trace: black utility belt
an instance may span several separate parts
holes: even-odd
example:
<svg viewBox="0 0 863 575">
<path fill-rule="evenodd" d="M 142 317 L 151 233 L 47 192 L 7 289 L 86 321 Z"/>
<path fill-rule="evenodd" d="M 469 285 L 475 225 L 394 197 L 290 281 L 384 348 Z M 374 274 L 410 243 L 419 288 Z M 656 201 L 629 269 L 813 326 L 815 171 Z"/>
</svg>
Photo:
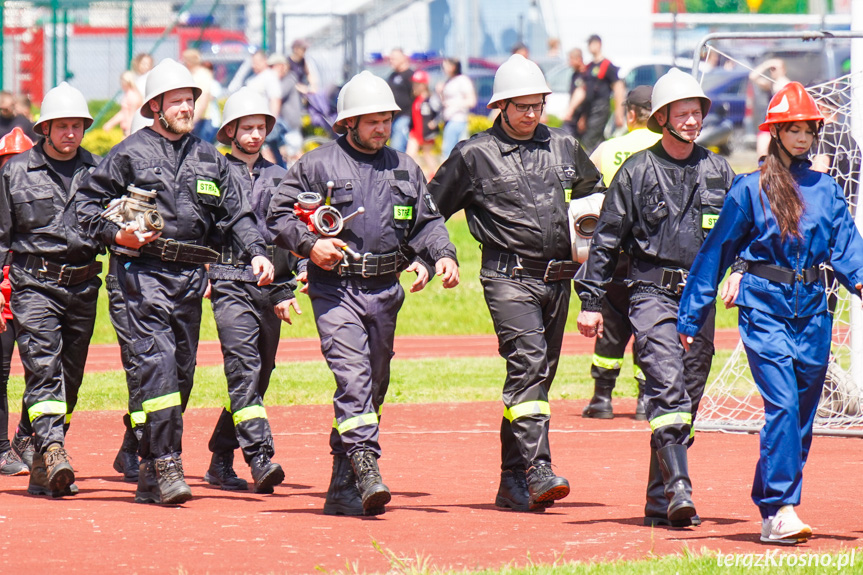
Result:
<svg viewBox="0 0 863 575">
<path fill-rule="evenodd" d="M 94 261 L 88 264 L 77 266 L 57 263 L 38 256 L 28 255 L 16 256 L 15 261 L 19 266 L 36 278 L 54 281 L 57 285 L 65 287 L 77 285 L 85 282 L 100 274 L 102 270 L 102 262 Z"/>
<path fill-rule="evenodd" d="M 819 281 L 821 276 L 818 264 L 804 270 L 799 274 L 793 269 L 760 262 L 749 262 L 747 272 L 753 275 L 770 281 L 792 285 L 798 282 L 807 284 Z"/>
<path fill-rule="evenodd" d="M 650 283 L 665 290 L 669 291 L 678 295 L 682 294 L 688 275 L 688 270 L 680 268 L 652 267 L 646 267 L 643 263 L 639 265 L 632 265 L 630 270 L 629 279 L 634 281 Z"/>
<path fill-rule="evenodd" d="M 172 239 L 157 238 L 157 239 L 142 246 L 138 251 L 143 255 L 155 257 L 166 262 L 175 262 L 199 265 L 212 264 L 219 261 L 220 253 L 204 246 L 182 242 Z"/>
<path fill-rule="evenodd" d="M 340 264 L 333 269 L 341 276 L 359 276 L 365 278 L 392 275 L 402 271 L 405 260 L 404 256 L 399 252 L 394 252 L 385 254 L 377 254 L 365 253 L 360 260 L 354 260 L 349 255 L 345 254 Z"/>
<path fill-rule="evenodd" d="M 232 266 L 240 268 L 250 265 L 250 257 L 248 262 L 241 256 L 245 255 L 247 258 L 249 254 L 243 253 L 242 254 L 235 252 L 232 246 L 225 246 L 222 250 L 218 262 L 219 265 Z M 274 262 L 275 252 L 275 247 L 272 245 L 266 245 L 266 257 L 272 262 Z"/>
<path fill-rule="evenodd" d="M 525 277 L 540 279 L 547 283 L 565 280 L 572 280 L 580 267 L 580 263 L 569 260 L 539 260 L 520 256 L 516 254 L 485 248 L 482 253 L 482 268 L 506 275 L 514 279 Z"/>
</svg>

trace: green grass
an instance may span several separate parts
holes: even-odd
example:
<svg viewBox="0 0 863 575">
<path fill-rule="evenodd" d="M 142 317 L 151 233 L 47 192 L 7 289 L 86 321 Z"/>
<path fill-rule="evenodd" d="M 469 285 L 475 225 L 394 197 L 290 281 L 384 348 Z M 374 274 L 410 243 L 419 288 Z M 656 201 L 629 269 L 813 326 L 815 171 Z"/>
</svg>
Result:
<svg viewBox="0 0 863 575">
<path fill-rule="evenodd" d="M 413 294 L 407 293 L 405 303 L 398 317 L 397 335 L 461 335 L 494 334 L 493 326 L 483 296 L 479 278 L 480 259 L 481 253 L 477 242 L 471 237 L 464 217 L 460 214 L 447 223 L 453 243 L 457 246 L 460 267 L 461 284 L 453 289 L 445 290 L 436 278 L 423 291 Z M 283 324 L 281 334 L 283 338 L 318 337 L 308 296 L 299 293 L 298 297 L 303 313 L 292 325 Z M 116 343 L 116 337 L 108 316 L 107 296 L 103 288 L 98 304 L 98 314 L 92 344 Z M 209 302 L 204 301 L 201 334 L 201 341 L 218 339 L 216 328 Z M 737 310 L 725 310 L 723 306 L 719 306 L 717 317 L 717 328 L 737 327 Z M 576 321 L 580 306 L 578 296 L 572 295 L 566 331 L 577 332 Z M 416 277 L 412 274 L 404 274 L 402 280 L 406 293 L 411 282 Z"/>
</svg>

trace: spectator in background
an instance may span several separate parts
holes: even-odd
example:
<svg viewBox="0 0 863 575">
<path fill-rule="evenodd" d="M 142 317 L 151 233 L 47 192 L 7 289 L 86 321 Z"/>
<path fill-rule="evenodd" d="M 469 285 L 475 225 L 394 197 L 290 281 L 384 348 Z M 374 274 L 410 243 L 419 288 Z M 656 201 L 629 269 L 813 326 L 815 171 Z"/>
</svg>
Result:
<svg viewBox="0 0 863 575">
<path fill-rule="evenodd" d="M 623 82 L 618 76 L 619 69 L 603 56 L 601 38 L 595 34 L 588 37 L 588 48 L 593 60 L 587 65 L 584 75 L 585 85 L 583 102 L 580 104 L 585 118 L 584 130 L 580 141 L 585 150 L 590 154 L 604 139 L 604 130 L 611 113 L 611 106 L 610 101 L 613 96 L 617 105 L 614 110 L 615 116 L 615 126 L 620 127 L 626 127 L 624 113 L 625 87 Z"/>
<path fill-rule="evenodd" d="M 442 160 L 446 160 L 457 143 L 468 138 L 468 116 L 470 112 L 477 104 L 477 96 L 471 79 L 462 73 L 461 62 L 455 58 L 445 58 L 442 67 L 447 78 L 440 90 L 440 96 L 442 107 L 442 117 L 444 122 L 443 137 L 441 153 Z"/>
<path fill-rule="evenodd" d="M 120 127 L 125 137 L 131 133 L 131 126 L 134 116 L 143 103 L 143 96 L 138 90 L 135 80 L 135 76 L 133 72 L 127 70 L 122 73 L 120 77 L 122 91 L 123 93 L 120 102 L 120 110 L 102 126 L 105 132 L 112 130 L 116 126 Z"/>
<path fill-rule="evenodd" d="M 187 49 L 182 53 L 181 60 L 191 73 L 196 85 L 201 89 L 201 94 L 195 103 L 193 134 L 209 143 L 213 143 L 220 124 L 213 122 L 211 102 L 213 101 L 212 87 L 215 81 L 212 70 L 205 66 L 200 52 L 196 49 Z"/>
<path fill-rule="evenodd" d="M 297 39 L 292 44 L 291 52 L 287 62 L 289 69 L 295 77 L 296 89 L 301 95 L 306 96 L 310 93 L 315 93 L 318 91 L 317 80 L 313 70 L 309 65 L 306 59 L 305 55 L 309 46 L 308 42 L 303 39 Z"/>
<path fill-rule="evenodd" d="M 136 76 L 136 85 L 140 94 L 146 94 L 146 79 L 149 72 L 153 67 L 153 57 L 148 53 L 139 53 L 133 57 L 131 64 L 131 70 Z"/>
<path fill-rule="evenodd" d="M 550 60 L 553 59 L 562 59 L 561 47 L 561 43 L 559 38 L 555 37 L 550 37 L 547 42 L 547 49 L 546 58 Z"/>
<path fill-rule="evenodd" d="M 530 51 L 527 45 L 520 41 L 513 45 L 511 50 L 511 54 L 518 54 L 522 56 L 527 59 L 530 59 Z"/>
<path fill-rule="evenodd" d="M 33 118 L 32 103 L 30 97 L 26 94 L 19 94 L 15 96 L 15 110 L 17 114 L 25 118 L 30 122 L 33 122 Z"/>
<path fill-rule="evenodd" d="M 792 80 L 786 75 L 786 67 L 783 59 L 777 58 L 771 58 L 764 61 L 753 69 L 749 75 L 750 81 L 756 86 L 768 94 L 768 100 Z M 769 132 L 759 131 L 756 141 L 756 153 L 759 158 L 766 155 L 771 138 Z"/>
<path fill-rule="evenodd" d="M 282 96 L 281 79 L 275 70 L 270 68 L 267 55 L 263 50 L 259 50 L 253 55 L 251 64 L 254 74 L 246 80 L 245 85 L 266 97 L 270 111 L 275 117 L 279 117 L 282 104 Z M 285 162 L 278 150 L 278 146 L 274 151 L 272 146 L 267 145 L 261 152 L 265 159 L 280 166 L 285 167 Z"/>
<path fill-rule="evenodd" d="M 562 119 L 563 123 L 563 128 L 575 138 L 580 139 L 584 128 L 583 110 L 585 83 L 584 75 L 587 68 L 584 63 L 582 50 L 578 48 L 574 48 L 569 53 L 569 64 L 572 69 L 570 85 L 570 101 L 567 110 Z"/>
<path fill-rule="evenodd" d="M 412 79 L 414 71 L 410 66 L 410 60 L 401 48 L 393 48 L 389 54 L 389 61 L 393 71 L 388 78 L 387 81 L 393 93 L 397 105 L 401 110 L 395 114 L 392 124 L 391 136 L 389 146 L 401 152 L 406 151 L 410 127 L 411 109 L 413 98 Z"/>
<path fill-rule="evenodd" d="M 427 179 L 432 177 L 438 165 L 438 160 L 434 153 L 435 140 L 439 132 L 438 115 L 439 101 L 437 108 L 431 98 L 431 92 L 429 88 L 429 77 L 427 71 L 419 70 L 414 73 L 412 78 L 414 99 L 411 110 L 411 123 L 409 139 L 407 147 L 407 154 L 416 161 L 423 171 Z"/>
<path fill-rule="evenodd" d="M 33 131 L 33 124 L 25 117 L 17 113 L 15 107 L 15 98 L 13 94 L 7 91 L 0 91 L 0 137 L 4 136 L 10 132 L 16 127 L 20 127 L 27 137 L 35 141 L 36 137 Z"/>
<path fill-rule="evenodd" d="M 812 169 L 816 171 L 826 173 L 835 179 L 837 183 L 842 189 L 853 215 L 855 215 L 858 202 L 858 190 L 861 180 L 861 150 L 857 142 L 852 136 L 846 123 L 839 121 L 840 110 L 848 111 L 850 104 L 839 94 L 834 93 L 818 94 L 821 90 L 816 88 L 814 95 L 819 109 L 824 117 L 824 125 L 817 141 L 813 147 Z"/>
<path fill-rule="evenodd" d="M 280 78 L 281 83 L 282 103 L 279 116 L 277 116 L 277 123 L 281 124 L 284 130 L 283 142 L 288 162 L 293 163 L 298 158 L 302 151 L 303 138 L 302 133 L 302 120 L 304 111 L 303 100 L 303 94 L 300 90 L 300 82 L 291 64 L 292 58 L 286 59 L 278 54 L 270 57 L 271 66 Z M 302 88 L 307 89 L 308 85 Z"/>
</svg>

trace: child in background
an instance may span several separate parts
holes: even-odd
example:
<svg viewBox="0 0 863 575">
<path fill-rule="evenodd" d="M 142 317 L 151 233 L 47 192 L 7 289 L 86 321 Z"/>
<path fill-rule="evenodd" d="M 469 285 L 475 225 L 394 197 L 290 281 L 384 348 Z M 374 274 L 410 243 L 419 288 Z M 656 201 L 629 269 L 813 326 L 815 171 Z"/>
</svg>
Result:
<svg viewBox="0 0 863 575">
<path fill-rule="evenodd" d="M 429 86 L 429 77 L 427 71 L 419 70 L 413 74 L 412 81 L 414 99 L 411 114 L 411 125 L 406 153 L 419 164 L 427 179 L 431 178 L 436 170 L 438 163 L 434 149 L 435 139 L 439 133 L 438 120 L 438 110 L 432 101 Z"/>
</svg>

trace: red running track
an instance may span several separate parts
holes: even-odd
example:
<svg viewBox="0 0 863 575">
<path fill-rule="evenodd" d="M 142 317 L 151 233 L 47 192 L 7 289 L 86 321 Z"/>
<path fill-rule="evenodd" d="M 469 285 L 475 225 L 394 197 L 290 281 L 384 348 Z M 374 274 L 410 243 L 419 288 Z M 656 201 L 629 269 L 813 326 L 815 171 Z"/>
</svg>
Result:
<svg viewBox="0 0 863 575">
<path fill-rule="evenodd" d="M 397 337 L 395 341 L 396 357 L 400 359 L 412 359 L 434 357 L 476 357 L 497 355 L 497 341 L 495 335 L 479 335 L 475 336 L 409 336 Z M 282 339 L 277 356 L 277 362 L 322 361 L 319 339 L 315 338 Z M 86 367 L 86 371 L 91 372 L 118 370 L 122 369 L 119 347 L 115 344 L 90 345 Z M 564 338 L 563 353 L 569 355 L 592 354 L 594 341 L 575 333 L 567 333 Z M 218 341 L 202 341 L 199 345 L 197 360 L 198 365 L 220 365 L 223 359 Z M 716 349 L 733 349 L 739 340 L 739 335 L 736 329 L 717 330 L 715 341 Z M 11 375 L 23 375 L 23 369 L 17 351 L 13 356 Z"/>
</svg>

